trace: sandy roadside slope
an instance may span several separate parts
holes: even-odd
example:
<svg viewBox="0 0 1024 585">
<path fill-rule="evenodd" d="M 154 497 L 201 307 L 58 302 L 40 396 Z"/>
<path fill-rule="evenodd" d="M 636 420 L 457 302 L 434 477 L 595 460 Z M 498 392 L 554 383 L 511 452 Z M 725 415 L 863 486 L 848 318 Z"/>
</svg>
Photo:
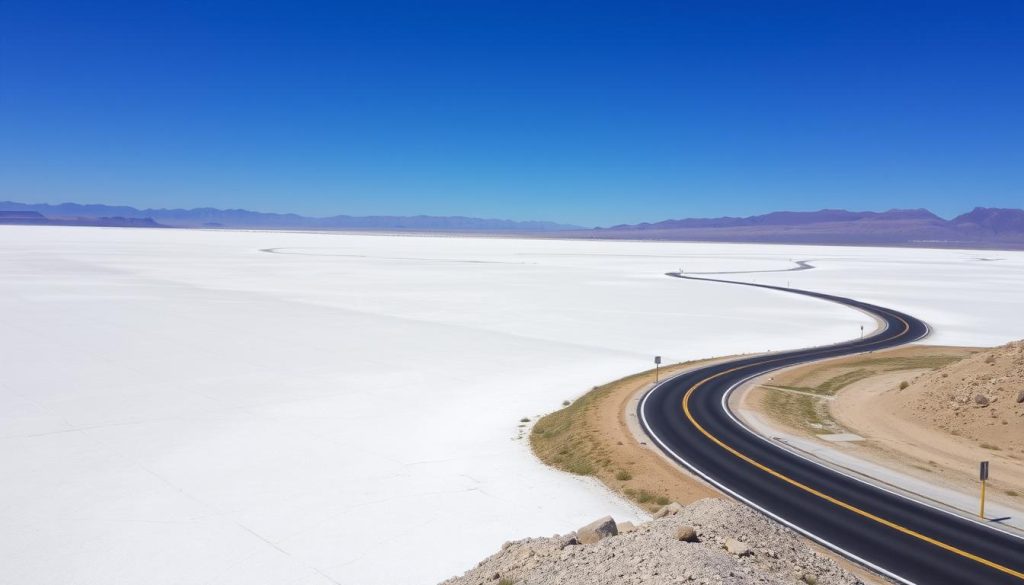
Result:
<svg viewBox="0 0 1024 585">
<path fill-rule="evenodd" d="M 876 448 L 892 459 L 901 460 L 964 489 L 975 489 L 978 461 L 989 460 L 992 468 L 990 497 L 1018 507 L 1024 505 L 1024 402 L 1016 402 L 1024 389 L 1024 343 L 1016 342 L 1001 347 L 985 350 L 933 371 L 894 372 L 863 380 L 844 388 L 830 404 L 831 413 L 840 424 L 872 439 Z"/>
<path fill-rule="evenodd" d="M 1001 394 L 1010 394 L 1015 378 L 1011 358 L 1003 359 L 1004 349 L 994 363 L 988 350 L 970 348 L 913 346 L 792 368 L 760 380 L 740 398 L 739 409 L 752 409 L 771 425 L 793 435 L 806 437 L 827 448 L 963 493 L 976 492 L 978 461 L 990 460 L 993 471 L 988 498 L 1016 508 L 1024 507 L 1024 416 L 1024 406 Z M 985 406 L 974 403 L 974 395 L 982 386 L 995 401 Z M 863 440 L 837 442 L 826 440 L 844 433 L 859 435 Z M 969 405 L 963 402 L 970 391 Z"/>
<path fill-rule="evenodd" d="M 544 463 L 573 474 L 594 476 L 615 492 L 651 512 L 671 501 L 687 504 L 706 497 L 719 497 L 717 491 L 673 464 L 631 431 L 628 419 L 632 414 L 628 406 L 636 394 L 654 382 L 654 371 L 648 371 L 597 387 L 565 408 L 540 418 L 531 429 L 530 440 L 534 452 Z M 707 360 L 670 366 L 662 369 L 661 378 L 711 362 Z"/>
</svg>

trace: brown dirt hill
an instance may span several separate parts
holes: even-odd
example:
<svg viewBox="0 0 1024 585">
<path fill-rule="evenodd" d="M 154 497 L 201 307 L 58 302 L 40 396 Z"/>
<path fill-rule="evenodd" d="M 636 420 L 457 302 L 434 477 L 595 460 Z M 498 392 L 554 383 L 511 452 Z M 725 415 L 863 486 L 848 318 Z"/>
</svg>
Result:
<svg viewBox="0 0 1024 585">
<path fill-rule="evenodd" d="M 895 388 L 887 392 L 895 406 L 903 409 L 921 422 L 979 442 L 985 449 L 1024 452 L 1024 341 L 1016 341 L 1000 347 L 982 351 L 964 359 L 913 379 L 905 389 Z"/>
</svg>

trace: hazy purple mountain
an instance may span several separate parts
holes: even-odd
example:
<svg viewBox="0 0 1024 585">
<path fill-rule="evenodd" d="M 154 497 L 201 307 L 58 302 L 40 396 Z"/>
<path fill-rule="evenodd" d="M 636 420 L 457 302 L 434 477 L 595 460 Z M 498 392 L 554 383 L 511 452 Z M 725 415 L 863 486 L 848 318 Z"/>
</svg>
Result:
<svg viewBox="0 0 1024 585">
<path fill-rule="evenodd" d="M 953 247 L 1024 248 L 1024 210 L 977 208 L 952 220 L 945 220 L 924 209 L 896 210 L 881 212 L 857 212 L 831 209 L 809 212 L 776 212 L 758 216 L 697 219 L 677 219 L 658 222 L 600 228 L 583 233 L 573 232 L 574 236 L 607 239 L 635 239 L 695 241 L 753 242 L 858 245 L 919 245 Z"/>
<path fill-rule="evenodd" d="M 49 218 L 38 212 L 34 211 L 5 210 L 0 207 L 0 225 L 42 225 L 75 226 L 126 227 L 167 227 L 156 222 L 149 218 L 103 217 L 75 217 Z"/>
<path fill-rule="evenodd" d="M 742 217 L 694 218 L 670 220 L 654 223 L 644 223 L 633 225 L 619 225 L 607 229 L 653 230 L 755 226 L 796 226 L 825 223 L 868 221 L 891 221 L 895 220 L 914 221 L 935 221 L 941 223 L 942 219 L 925 209 L 901 210 L 892 210 L 884 212 L 855 212 L 844 210 L 825 209 L 811 212 L 798 212 L 780 211 L 758 216 Z"/>
<path fill-rule="evenodd" d="M 334 229 L 448 231 L 483 232 L 548 232 L 583 229 L 577 226 L 540 221 L 519 221 L 462 217 L 410 216 L 380 216 L 358 217 L 342 215 L 320 218 L 307 217 L 294 214 L 263 213 L 240 209 L 199 208 L 195 209 L 137 209 L 132 207 L 69 203 L 55 204 L 28 204 L 12 202 L 0 202 L 0 210 L 37 212 L 51 218 L 98 218 L 103 217 L 148 218 L 167 226 L 178 227 L 207 227 L 285 229 Z"/>
<path fill-rule="evenodd" d="M 1018 209 L 984 208 L 978 207 L 971 211 L 955 218 L 950 222 L 959 228 L 985 231 L 990 232 L 994 235 L 1017 234 L 1024 233 L 1024 210 Z"/>
</svg>

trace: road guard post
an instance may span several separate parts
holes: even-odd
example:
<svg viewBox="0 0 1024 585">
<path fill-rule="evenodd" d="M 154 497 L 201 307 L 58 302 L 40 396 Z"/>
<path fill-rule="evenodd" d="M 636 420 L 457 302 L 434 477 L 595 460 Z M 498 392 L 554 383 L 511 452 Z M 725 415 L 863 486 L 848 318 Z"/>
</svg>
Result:
<svg viewBox="0 0 1024 585">
<path fill-rule="evenodd" d="M 986 482 L 989 476 L 989 461 L 981 461 L 979 471 L 979 476 L 981 483 L 980 505 L 979 516 L 981 519 L 985 519 L 985 494 Z"/>
</svg>

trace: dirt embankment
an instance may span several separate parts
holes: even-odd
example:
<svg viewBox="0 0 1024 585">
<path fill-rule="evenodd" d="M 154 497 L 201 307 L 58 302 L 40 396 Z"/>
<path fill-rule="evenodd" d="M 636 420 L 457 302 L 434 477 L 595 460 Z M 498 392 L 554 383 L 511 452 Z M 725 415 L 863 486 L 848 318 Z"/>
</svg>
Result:
<svg viewBox="0 0 1024 585">
<path fill-rule="evenodd" d="M 864 582 L 796 534 L 743 505 L 720 499 L 704 499 L 687 506 L 670 505 L 665 508 L 664 516 L 636 527 L 605 518 L 565 536 L 529 539 L 507 543 L 494 555 L 486 559 L 462 576 L 445 581 L 442 585 L 567 585 L 716 583 L 772 585 L 854 585 Z"/>
<path fill-rule="evenodd" d="M 689 476 L 678 467 L 666 461 L 661 454 L 640 444 L 629 429 L 627 421 L 627 405 L 636 393 L 654 381 L 654 371 L 638 374 L 595 388 L 565 408 L 540 418 L 531 429 L 530 444 L 535 454 L 546 464 L 569 473 L 597 478 L 614 491 L 652 512 L 671 501 L 685 503 L 708 497 L 717 497 L 717 493 L 700 481 Z M 707 362 L 691 362 L 663 368 L 660 373 L 664 376 Z"/>
<path fill-rule="evenodd" d="M 1018 402 L 1024 390 L 1024 342 L 1017 342 L 994 349 L 952 347 L 912 346 L 807 365 L 787 370 L 761 381 L 744 399 L 744 405 L 770 418 L 773 423 L 798 434 L 821 438 L 840 433 L 852 433 L 864 439 L 832 446 L 922 479 L 964 491 L 976 489 L 978 460 L 992 460 L 991 497 L 1010 505 L 1020 505 L 1024 489 L 1024 402 Z"/>
<path fill-rule="evenodd" d="M 880 397 L 907 418 L 925 425 L 944 430 L 954 435 L 972 439 L 985 449 L 1024 455 L 1024 341 L 1018 341 L 999 347 L 982 351 L 960 361 L 933 372 L 926 373 L 908 382 L 906 388 L 892 387 Z"/>
</svg>

